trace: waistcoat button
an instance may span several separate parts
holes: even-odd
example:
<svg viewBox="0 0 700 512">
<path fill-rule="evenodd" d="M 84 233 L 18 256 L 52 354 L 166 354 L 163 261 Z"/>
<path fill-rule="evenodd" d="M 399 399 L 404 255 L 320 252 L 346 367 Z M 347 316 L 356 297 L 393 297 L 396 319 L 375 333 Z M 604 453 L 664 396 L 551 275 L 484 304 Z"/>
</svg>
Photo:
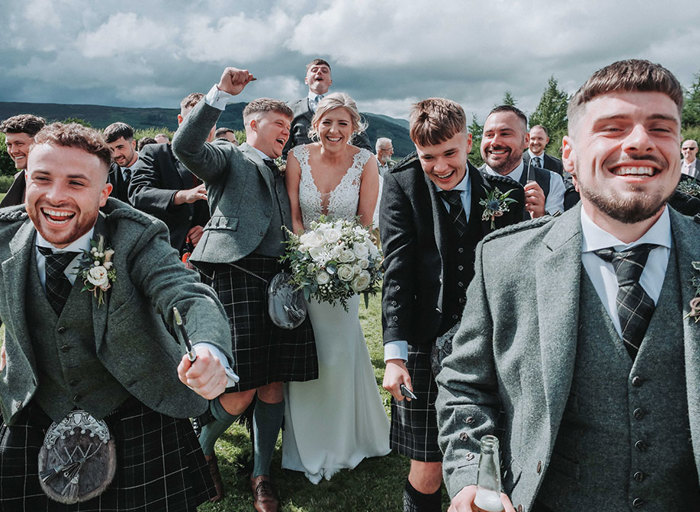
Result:
<svg viewBox="0 0 700 512">
<path fill-rule="evenodd" d="M 633 477 L 637 482 L 641 482 L 645 479 L 646 475 L 642 472 L 640 471 L 638 471 L 634 473 Z"/>
<path fill-rule="evenodd" d="M 633 415 L 636 420 L 640 420 L 645 416 L 645 412 L 642 408 L 638 408 L 634 410 Z"/>
<path fill-rule="evenodd" d="M 632 385 L 636 387 L 640 387 L 642 384 L 643 380 L 641 377 L 637 376 L 634 376 L 632 380 Z"/>
<path fill-rule="evenodd" d="M 639 451 L 644 452 L 646 451 L 648 447 L 646 443 L 644 441 L 640 440 L 639 440 L 634 444 L 635 448 Z"/>
</svg>

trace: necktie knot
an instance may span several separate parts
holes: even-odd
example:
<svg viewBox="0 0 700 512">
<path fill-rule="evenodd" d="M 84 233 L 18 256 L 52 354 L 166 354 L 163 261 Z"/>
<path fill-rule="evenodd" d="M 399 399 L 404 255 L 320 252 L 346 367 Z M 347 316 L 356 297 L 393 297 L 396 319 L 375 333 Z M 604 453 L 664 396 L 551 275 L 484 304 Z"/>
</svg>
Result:
<svg viewBox="0 0 700 512">
<path fill-rule="evenodd" d="M 274 176 L 278 176 L 282 174 L 279 168 L 275 162 L 271 159 L 265 159 L 263 160 L 266 166 L 272 171 Z"/>
<path fill-rule="evenodd" d="M 131 169 L 127 167 L 128 168 L 123 168 L 123 174 L 126 182 L 129 182 L 131 178 L 132 174 L 132 173 Z"/>
<path fill-rule="evenodd" d="M 606 248 L 595 251 L 595 254 L 604 260 L 610 262 L 615 270 L 619 285 L 627 285 L 638 281 L 642 273 L 650 252 L 657 245 L 653 244 L 640 244 L 624 251 L 616 251 L 611 248 Z"/>
<path fill-rule="evenodd" d="M 443 197 L 445 201 L 449 204 L 451 208 L 456 206 L 460 207 L 462 206 L 461 197 L 461 192 L 457 190 L 446 190 L 441 192 L 441 197 Z"/>
<path fill-rule="evenodd" d="M 541 159 L 539 156 L 535 156 L 534 158 L 533 156 L 533 165 L 536 167 L 541 168 L 542 164 L 541 163 Z"/>
<path fill-rule="evenodd" d="M 45 258 L 45 264 L 46 278 L 45 282 L 47 297 L 52 307 L 59 316 L 70 293 L 72 286 L 65 273 L 67 267 L 79 253 L 70 251 L 60 252 L 54 252 L 51 248 L 38 246 L 38 250 Z"/>
</svg>

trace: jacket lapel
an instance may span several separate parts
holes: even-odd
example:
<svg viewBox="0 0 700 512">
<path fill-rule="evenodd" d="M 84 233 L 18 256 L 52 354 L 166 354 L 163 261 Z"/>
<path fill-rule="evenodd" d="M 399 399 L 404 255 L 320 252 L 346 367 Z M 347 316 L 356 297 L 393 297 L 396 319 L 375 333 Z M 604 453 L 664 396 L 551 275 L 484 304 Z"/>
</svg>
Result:
<svg viewBox="0 0 700 512">
<path fill-rule="evenodd" d="M 685 358 L 686 385 L 689 419 L 694 456 L 697 469 L 700 473 L 700 391 L 700 338 L 700 322 L 696 323 L 694 319 L 687 316 L 690 311 L 690 302 L 694 297 L 694 288 L 691 284 L 693 275 L 699 275 L 692 267 L 691 262 L 700 260 L 700 245 L 697 238 L 692 238 L 696 230 L 685 231 L 681 221 L 689 222 L 673 209 L 669 209 L 673 242 L 676 248 L 676 253 L 680 283 L 682 305 Z"/>
<path fill-rule="evenodd" d="M 490 219 L 482 220 L 483 207 L 479 202 L 487 198 L 487 191 L 491 190 L 490 184 L 486 181 L 478 170 L 470 164 L 468 164 L 468 171 L 470 176 L 471 192 L 471 196 L 470 223 L 476 221 L 477 215 L 481 225 L 481 229 L 484 236 L 491 232 Z"/>
<path fill-rule="evenodd" d="M 273 193 L 273 186 L 271 173 L 258 152 L 252 147 L 246 143 L 243 143 L 240 147 L 241 152 L 244 152 L 245 156 L 255 164 L 258 171 L 260 173 L 268 187 L 270 193 Z"/>
<path fill-rule="evenodd" d="M 9 243 L 12 256 L 2 263 L 6 304 L 12 305 L 12 309 L 15 313 L 10 321 L 5 319 L 6 323 L 14 322 L 15 341 L 19 344 L 29 361 L 34 365 L 34 356 L 28 331 L 26 312 L 25 294 L 28 272 L 30 271 L 31 251 L 34 250 L 35 230 L 31 221 L 26 220 Z"/>
<path fill-rule="evenodd" d="M 93 330 L 97 351 L 99 354 L 99 348 L 104 338 L 106 329 L 108 312 L 110 305 L 111 289 L 104 293 L 104 302 L 100 307 L 96 298 L 91 297 L 91 304 L 93 324 Z M 104 238 L 105 242 L 105 248 L 109 247 L 114 248 L 107 229 L 104 213 L 100 212 L 97 219 L 93 235 L 93 239 L 98 239 L 101 234 Z"/>
<path fill-rule="evenodd" d="M 582 238 L 580 222 L 580 206 L 574 208 L 555 221 L 543 239 L 544 255 L 535 263 L 536 271 L 536 298 L 544 390 L 550 424 L 550 433 L 553 442 L 556 432 L 551 427 L 559 424 L 570 390 L 573 373 L 577 340 L 579 313 Z"/>
</svg>

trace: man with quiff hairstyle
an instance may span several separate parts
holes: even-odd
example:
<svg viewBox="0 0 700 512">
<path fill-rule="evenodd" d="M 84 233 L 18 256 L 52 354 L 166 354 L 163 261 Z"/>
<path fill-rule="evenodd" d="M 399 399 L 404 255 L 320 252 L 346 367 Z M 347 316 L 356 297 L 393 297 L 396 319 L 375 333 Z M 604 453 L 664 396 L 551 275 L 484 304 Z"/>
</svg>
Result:
<svg viewBox="0 0 700 512">
<path fill-rule="evenodd" d="M 410 118 L 410 135 L 418 152 L 385 174 L 379 225 L 385 258 L 382 303 L 382 320 L 386 368 L 383 385 L 392 395 L 391 418 L 391 447 L 411 459 L 410 472 L 405 483 L 403 500 L 405 512 L 433 512 L 441 509 L 442 455 L 437 443 L 437 427 L 434 403 L 437 392 L 435 377 L 439 371 L 441 356 L 433 360 L 430 354 L 446 351 L 452 331 L 458 322 L 465 305 L 465 290 L 473 276 L 474 253 L 477 243 L 493 229 L 520 221 L 523 215 L 524 193 L 522 187 L 512 180 L 498 176 L 484 176 L 466 160 L 473 140 L 467 130 L 465 112 L 458 103 L 444 98 L 429 98 L 414 105 Z M 490 195 L 498 201 L 505 192 L 515 202 L 508 205 L 502 202 L 497 215 L 484 213 Z M 410 402 L 400 390 L 403 384 L 418 397 Z"/>
</svg>

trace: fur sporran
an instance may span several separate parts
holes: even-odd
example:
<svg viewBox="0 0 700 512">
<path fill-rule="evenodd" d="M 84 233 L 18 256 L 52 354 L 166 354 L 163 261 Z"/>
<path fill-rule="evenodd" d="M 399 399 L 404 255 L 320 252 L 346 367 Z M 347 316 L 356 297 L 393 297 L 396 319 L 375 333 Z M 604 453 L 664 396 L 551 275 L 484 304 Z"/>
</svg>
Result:
<svg viewBox="0 0 700 512">
<path fill-rule="evenodd" d="M 116 471 L 116 453 L 115 444 L 107 425 L 104 421 L 96 419 L 84 410 L 73 410 L 60 423 L 52 423 L 45 436 L 38 458 L 40 485 L 48 497 L 63 504 L 71 504 L 87 501 L 101 494 L 109 485 L 113 479 Z"/>
</svg>

